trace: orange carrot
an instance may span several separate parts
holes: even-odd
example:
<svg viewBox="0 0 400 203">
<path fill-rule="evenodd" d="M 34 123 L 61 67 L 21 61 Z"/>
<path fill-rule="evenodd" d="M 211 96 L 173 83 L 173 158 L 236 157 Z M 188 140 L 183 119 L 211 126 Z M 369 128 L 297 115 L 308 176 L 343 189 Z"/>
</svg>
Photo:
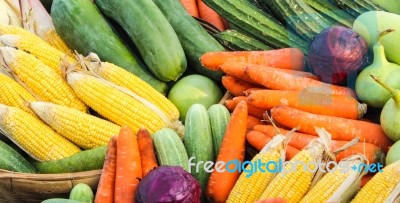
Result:
<svg viewBox="0 0 400 203">
<path fill-rule="evenodd" d="M 117 140 L 116 178 L 115 183 L 115 192 L 114 201 L 124 203 L 131 203 L 135 201 L 135 192 L 138 185 L 139 181 L 142 177 L 141 161 L 140 158 L 137 140 L 136 136 L 130 128 L 125 126 L 121 128 Z"/>
<path fill-rule="evenodd" d="M 304 55 L 300 49 L 294 48 L 285 48 L 281 49 L 272 50 L 264 51 L 245 51 L 223 52 L 208 52 L 201 56 L 200 60 L 203 65 L 208 68 L 212 70 L 219 70 L 221 65 L 226 62 L 241 62 L 254 64 L 277 68 L 301 71 L 304 71 L 305 67 L 304 62 Z"/>
<path fill-rule="evenodd" d="M 260 87 L 259 85 L 248 82 L 232 76 L 227 75 L 229 76 L 223 76 L 222 79 L 222 85 L 231 93 L 235 96 L 243 96 L 244 91 L 245 91 L 248 89 L 256 87 Z"/>
<path fill-rule="evenodd" d="M 237 68 L 245 69 L 245 75 L 249 77 L 253 81 L 269 89 L 280 90 L 287 90 L 300 91 L 305 90 L 313 92 L 334 94 L 345 95 L 349 96 L 356 97 L 355 93 L 352 89 L 345 87 L 333 85 L 309 78 L 303 77 L 296 75 L 279 71 L 277 69 L 257 67 L 258 66 L 250 66 L 240 67 L 243 65 L 239 63 L 230 63 L 228 67 L 232 69 L 239 69 Z M 238 68 L 233 66 L 240 66 Z"/>
<path fill-rule="evenodd" d="M 222 18 L 219 14 L 209 7 L 201 0 L 197 0 L 198 10 L 199 10 L 200 18 L 208 22 L 213 25 L 218 29 L 221 31 L 225 30 L 224 24 Z"/>
<path fill-rule="evenodd" d="M 143 177 L 150 172 L 150 171 L 158 166 L 157 160 L 154 151 L 154 147 L 153 142 L 148 131 L 146 129 L 142 128 L 137 133 L 137 141 L 139 149 L 141 163 L 142 171 L 142 177 Z"/>
<path fill-rule="evenodd" d="M 224 104 L 227 108 L 228 110 L 232 112 L 236 107 L 240 101 L 245 101 L 247 104 L 247 97 L 241 96 L 237 97 L 234 97 L 234 98 L 230 100 L 226 100 Z M 255 107 L 251 105 L 247 105 L 248 110 L 248 114 L 257 118 L 262 119 L 263 119 L 264 115 L 264 114 L 266 110 L 258 108 Z"/>
<path fill-rule="evenodd" d="M 244 162 L 245 143 L 247 115 L 248 115 L 246 102 L 242 101 L 241 100 L 233 112 L 227 127 L 216 162 L 222 162 L 226 163 L 230 161 L 237 160 L 240 162 Z M 226 201 L 239 176 L 240 175 L 238 171 L 234 172 L 225 171 L 223 172 L 218 172 L 218 170 L 214 170 L 211 174 L 208 183 L 206 193 L 207 197 L 213 202 L 222 203 Z"/>
<path fill-rule="evenodd" d="M 261 119 L 255 117 L 250 115 L 248 115 L 247 122 L 247 129 L 253 129 L 254 126 L 259 125 L 263 125 L 263 121 L 262 123 Z"/>
<path fill-rule="evenodd" d="M 285 160 L 287 160 L 287 161 L 292 159 L 295 155 L 300 152 L 300 150 L 295 148 L 296 147 L 293 147 L 289 145 L 286 147 Z"/>
<path fill-rule="evenodd" d="M 97 203 L 113 203 L 114 201 L 114 188 L 116 176 L 115 171 L 116 173 L 116 154 L 117 148 L 116 144 L 117 140 L 117 136 L 115 134 L 110 140 L 108 144 L 107 149 L 105 160 L 103 166 L 102 172 L 100 178 L 94 202 Z"/>
<path fill-rule="evenodd" d="M 359 154 L 363 154 L 371 164 L 374 163 L 384 163 L 385 155 L 382 149 L 375 145 L 370 143 L 364 143 L 360 142 L 338 154 L 337 154 L 336 158 L 338 162 L 343 159 L 349 156 Z M 334 150 L 348 143 L 347 141 L 342 141 L 332 140 L 331 145 L 332 149 Z"/>
<path fill-rule="evenodd" d="M 332 135 L 332 139 L 336 140 L 349 141 L 359 136 L 361 142 L 365 142 L 373 144 L 381 148 L 386 152 L 393 143 L 384 133 L 380 125 L 363 121 L 342 118 L 323 115 L 317 115 L 286 106 L 279 106 L 273 108 L 271 111 L 271 115 L 274 120 L 275 121 L 289 128 L 299 127 L 299 131 L 307 134 L 316 135 L 315 127 L 319 127 L 324 128 Z"/>
<path fill-rule="evenodd" d="M 262 88 L 252 88 L 248 89 L 245 91 L 244 91 L 243 95 L 246 96 L 248 96 L 254 92 L 261 90 L 268 90 L 264 87 Z"/>
<path fill-rule="evenodd" d="M 361 179 L 361 186 L 360 186 L 361 188 L 365 186 L 374 176 L 374 174 L 366 174 L 368 175 L 364 175 Z"/>
<path fill-rule="evenodd" d="M 199 18 L 200 17 L 199 14 L 197 3 L 197 1 L 195 0 L 180 0 L 181 3 L 187 11 L 191 16 Z"/>
<path fill-rule="evenodd" d="M 308 92 L 297 91 L 275 90 L 259 90 L 261 91 L 256 91 L 248 96 L 248 104 L 252 105 L 258 108 L 265 109 L 270 109 L 276 106 L 284 105 L 288 106 L 312 113 L 323 115 L 327 115 L 340 117 L 344 118 L 355 119 L 361 118 L 366 112 L 367 106 L 364 104 L 360 104 L 355 98 L 347 96 L 341 95 L 324 94 Z"/>
</svg>

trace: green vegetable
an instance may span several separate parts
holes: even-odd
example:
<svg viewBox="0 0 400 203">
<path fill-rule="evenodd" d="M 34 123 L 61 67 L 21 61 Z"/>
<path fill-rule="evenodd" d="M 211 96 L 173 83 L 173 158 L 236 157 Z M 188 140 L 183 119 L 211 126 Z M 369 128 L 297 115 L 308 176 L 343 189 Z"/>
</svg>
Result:
<svg viewBox="0 0 400 203">
<path fill-rule="evenodd" d="M 94 195 L 92 189 L 87 184 L 83 183 L 78 183 L 80 184 L 75 185 L 71 191 L 70 194 L 69 199 L 79 201 L 85 203 L 92 203 L 94 200 Z"/>
<path fill-rule="evenodd" d="M 222 141 L 224 137 L 227 126 L 230 119 L 230 113 L 229 111 L 224 105 L 220 104 L 214 104 L 208 109 L 208 113 L 210 121 L 213 142 L 214 152 L 214 156 L 216 157 L 218 156 Z"/>
<path fill-rule="evenodd" d="M 185 120 L 186 114 L 191 105 L 198 103 L 198 104 L 202 104 L 207 108 L 214 104 L 219 102 L 222 96 L 222 92 L 221 91 L 215 82 L 208 78 L 203 76 L 194 74 L 185 77 L 179 80 L 171 89 L 169 93 L 168 98 L 178 109 L 180 113 L 180 120 Z"/>
<path fill-rule="evenodd" d="M 66 173 L 86 171 L 100 169 L 103 167 L 107 146 L 102 146 L 89 150 L 85 150 L 77 153 L 69 157 L 58 160 L 52 161 L 34 163 L 36 168 L 39 173 L 46 173 L 50 174 L 59 173 Z"/>
<path fill-rule="evenodd" d="M 59 198 L 51 198 L 53 199 L 48 199 L 41 202 L 42 203 L 82 203 L 82 202 L 74 200 Z"/>
<path fill-rule="evenodd" d="M 390 92 L 392 98 L 390 98 L 384 106 L 381 112 L 380 121 L 383 130 L 388 137 L 395 142 L 399 141 L 400 139 L 400 91 L 397 87 L 396 89 L 391 86 L 379 78 L 372 75 L 370 76 L 380 85 L 381 85 Z"/>
<path fill-rule="evenodd" d="M 333 22 L 337 22 L 343 25 L 348 27 L 352 27 L 352 25 L 355 19 L 355 17 L 354 17 L 330 2 L 330 0 L 304 0 L 305 4 L 306 3 L 321 14 L 321 15 L 331 19 Z"/>
<path fill-rule="evenodd" d="M 95 0 L 96 4 L 104 14 L 108 16 L 122 26 L 135 44 L 149 69 L 156 77 L 163 81 L 173 81 L 178 79 L 186 69 L 187 63 L 183 49 L 175 32 L 164 15 L 152 0 L 137 0 L 133 1 L 129 0 Z"/>
<path fill-rule="evenodd" d="M 375 4 L 372 0 L 334 0 L 338 6 L 345 10 L 345 11 L 349 13 L 355 17 L 357 17 L 362 14 L 369 11 L 382 10 L 382 9 L 379 5 Z"/>
<path fill-rule="evenodd" d="M 309 43 L 304 40 L 286 28 L 275 20 L 269 15 L 247 1 L 241 0 L 203 0 L 208 6 L 215 10 L 232 24 L 244 30 L 259 40 L 275 48 L 292 47 L 300 48 L 305 53 L 307 53 Z"/>
<path fill-rule="evenodd" d="M 207 162 L 211 162 L 215 160 L 213 149 L 213 144 L 212 135 L 209 117 L 206 109 L 203 105 L 199 104 L 193 104 L 189 109 L 185 121 L 185 135 L 184 144 L 190 160 L 191 165 L 189 165 L 190 169 L 190 173 L 198 180 L 203 191 L 205 190 L 210 174 L 204 170 L 204 164 Z"/>
<path fill-rule="evenodd" d="M 394 88 L 400 88 L 400 66 L 393 63 L 389 63 L 386 59 L 383 45 L 379 42 L 382 40 L 378 40 L 374 46 L 374 60 L 372 64 L 364 69 L 358 76 L 356 80 L 356 84 L 355 88 L 358 98 L 362 101 L 366 103 L 370 106 L 378 108 L 382 108 L 385 104 L 392 96 L 389 91 L 388 91 L 373 80 L 370 76 L 371 74 L 379 78 L 383 81 L 387 83 Z M 394 33 L 383 32 L 379 38 L 383 40 Z"/>
<path fill-rule="evenodd" d="M 381 7 L 391 13 L 398 14 L 400 15 L 400 5 L 399 0 L 372 0 L 373 2 Z"/>
<path fill-rule="evenodd" d="M 400 15 L 398 15 L 382 11 L 369 11 L 357 17 L 353 25 L 353 30 L 360 34 L 365 40 L 371 49 L 372 49 L 376 42 L 380 33 L 388 29 L 394 29 L 394 31 L 383 38 L 382 37 L 381 43 L 385 50 L 385 55 L 389 61 L 400 65 L 400 43 L 395 43 L 400 41 Z"/>
<path fill-rule="evenodd" d="M 199 59 L 204 53 L 216 51 L 223 51 L 224 49 L 206 30 L 202 28 L 196 20 L 191 16 L 188 13 L 179 0 L 153 0 L 155 3 L 163 13 L 171 25 L 174 29 L 181 43 L 188 61 L 188 68 L 194 68 L 198 73 L 208 77 L 214 80 L 220 80 L 223 74 L 222 72 L 218 71 L 212 71 L 207 69 L 203 67 L 199 60 Z"/>
<path fill-rule="evenodd" d="M 245 34 L 239 31 L 235 30 L 226 30 L 215 35 L 215 36 L 222 44 L 231 49 L 235 51 L 242 51 L 263 50 L 271 50 L 272 48 L 259 41 L 258 40 L 248 36 Z"/>
<path fill-rule="evenodd" d="M 184 146 L 180 138 L 176 132 L 168 128 L 165 128 L 158 131 L 151 135 L 152 139 L 154 143 L 155 149 L 160 166 L 180 166 L 187 171 L 188 169 L 188 156 Z"/>
<path fill-rule="evenodd" d="M 20 154 L 14 149 L 10 146 L 0 140 L 0 169 L 17 172 L 26 173 L 36 173 L 36 171 L 34 167 Z"/>
<path fill-rule="evenodd" d="M 101 60 L 113 63 L 123 68 L 139 77 L 164 94 L 167 89 L 167 85 L 164 83 L 154 78 L 145 68 L 141 66 L 137 59 L 122 42 L 96 7 L 91 1 L 85 0 L 54 0 L 51 11 L 52 19 L 57 32 L 68 44 L 72 48 L 85 55 L 91 52 L 97 53 Z"/>
</svg>

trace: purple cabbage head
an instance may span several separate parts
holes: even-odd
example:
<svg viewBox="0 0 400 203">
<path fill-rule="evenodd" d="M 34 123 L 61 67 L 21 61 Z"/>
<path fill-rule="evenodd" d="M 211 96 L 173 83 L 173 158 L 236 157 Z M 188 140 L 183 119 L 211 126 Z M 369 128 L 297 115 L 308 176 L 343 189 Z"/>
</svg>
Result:
<svg viewBox="0 0 400 203">
<path fill-rule="evenodd" d="M 154 169 L 147 174 L 140 182 L 137 189 L 135 199 L 137 203 L 156 203 L 154 202 L 163 203 L 200 203 L 201 190 L 198 181 L 189 173 L 185 171 L 182 167 L 176 166 L 161 166 Z"/>
<path fill-rule="evenodd" d="M 324 30 L 314 38 L 310 46 L 308 58 L 308 63 L 314 73 L 324 82 L 335 84 L 344 84 L 346 81 L 348 76 L 358 71 L 365 65 L 368 58 L 367 54 L 368 50 L 368 45 L 362 37 L 351 29 L 343 26 L 333 26 Z"/>
</svg>

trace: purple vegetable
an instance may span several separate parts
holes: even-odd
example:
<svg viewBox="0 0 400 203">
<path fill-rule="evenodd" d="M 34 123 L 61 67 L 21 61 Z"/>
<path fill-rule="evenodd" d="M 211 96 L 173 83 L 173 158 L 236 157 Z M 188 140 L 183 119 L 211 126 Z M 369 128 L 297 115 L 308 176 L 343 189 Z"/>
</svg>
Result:
<svg viewBox="0 0 400 203">
<path fill-rule="evenodd" d="M 135 199 L 137 203 L 173 203 L 200 203 L 201 190 L 198 181 L 189 173 L 185 171 L 182 167 L 176 166 L 160 166 L 153 170 L 148 173 L 140 182 L 138 186 Z"/>
<path fill-rule="evenodd" d="M 367 59 L 368 46 L 364 39 L 358 34 L 349 28 L 341 26 L 333 26 L 324 30 L 314 38 L 310 46 L 308 58 L 308 63 L 314 73 L 324 82 L 335 84 L 344 84 L 350 74 L 354 73 L 363 68 Z"/>
</svg>

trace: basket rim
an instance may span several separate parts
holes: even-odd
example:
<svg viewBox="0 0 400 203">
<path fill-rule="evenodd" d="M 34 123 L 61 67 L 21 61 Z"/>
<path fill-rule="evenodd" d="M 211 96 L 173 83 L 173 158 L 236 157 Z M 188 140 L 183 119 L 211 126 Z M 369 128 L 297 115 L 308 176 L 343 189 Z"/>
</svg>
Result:
<svg viewBox="0 0 400 203">
<path fill-rule="evenodd" d="M 22 173 L 4 170 L 0 169 L 0 180 L 3 179 L 26 179 L 40 181 L 52 181 L 69 180 L 73 180 L 91 177 L 95 177 L 101 175 L 102 170 L 101 169 L 81 172 L 71 173 L 51 174 L 40 174 L 26 173 Z"/>
</svg>

